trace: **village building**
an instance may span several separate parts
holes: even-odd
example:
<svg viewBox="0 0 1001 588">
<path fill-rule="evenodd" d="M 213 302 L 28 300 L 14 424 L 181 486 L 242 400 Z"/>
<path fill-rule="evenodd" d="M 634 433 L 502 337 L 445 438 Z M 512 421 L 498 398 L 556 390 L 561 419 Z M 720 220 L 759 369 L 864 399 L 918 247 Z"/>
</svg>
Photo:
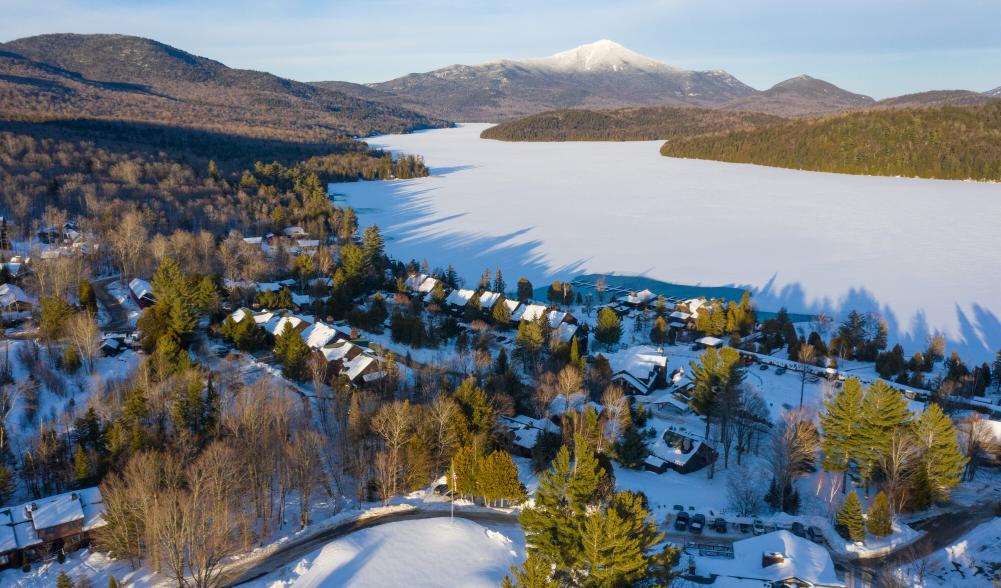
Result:
<svg viewBox="0 0 1001 588">
<path fill-rule="evenodd" d="M 718 349 L 723 346 L 723 341 L 716 337 L 706 336 L 695 340 L 693 347 L 696 349 L 706 349 L 711 348 Z"/>
<path fill-rule="evenodd" d="M 129 283 L 129 287 L 130 295 L 139 307 L 144 309 L 155 304 L 156 300 L 151 285 L 146 281 L 138 278 L 134 278 Z"/>
<path fill-rule="evenodd" d="M 35 297 L 28 294 L 16 284 L 0 284 L 0 308 L 5 312 L 28 312 L 32 311 L 37 303 Z"/>
<path fill-rule="evenodd" d="M 621 301 L 633 308 L 642 308 L 646 306 L 656 299 L 656 295 L 648 289 L 645 289 L 639 292 L 631 292 Z"/>
<path fill-rule="evenodd" d="M 607 357 L 613 374 L 611 380 L 622 386 L 627 393 L 645 395 L 656 389 L 667 387 L 666 373 L 667 358 L 662 349 L 649 346 L 634 346 L 617 352 Z"/>
<path fill-rule="evenodd" d="M 472 290 L 460 289 L 452 290 L 445 300 L 445 304 L 452 312 L 459 312 L 463 311 L 471 299 L 475 296 L 476 292 Z"/>
<path fill-rule="evenodd" d="M 517 323 L 523 320 L 530 322 L 538 319 L 543 313 L 547 312 L 547 308 L 542 305 L 531 303 L 525 303 L 518 308 L 516 312 L 512 314 L 512 322 Z"/>
<path fill-rule="evenodd" d="M 530 458 L 534 452 L 539 436 L 545 432 L 560 434 L 560 428 L 548 419 L 537 419 L 524 415 L 516 415 L 512 417 L 504 416 L 500 417 L 501 424 L 507 427 L 512 436 L 511 445 L 513 453 L 518 456 Z"/>
<path fill-rule="evenodd" d="M 317 321 L 302 331 L 301 335 L 307 346 L 313 349 L 319 349 L 324 347 L 333 341 L 344 336 L 344 334 L 334 327 L 327 324 L 321 321 Z"/>
<path fill-rule="evenodd" d="M 644 464 L 644 469 L 657 473 L 662 473 L 670 469 L 682 474 L 687 474 L 700 470 L 714 461 L 716 457 L 716 452 L 706 445 L 701 439 L 686 433 L 672 426 L 664 431 L 650 450 L 650 454 Z"/>
<path fill-rule="evenodd" d="M 798 588 L 842 588 L 847 584 L 838 578 L 832 558 L 825 548 L 807 539 L 798 537 L 785 529 L 733 542 L 733 558 L 695 557 L 696 576 L 710 580 L 712 586 L 764 586 Z"/>
<path fill-rule="evenodd" d="M 0 568 L 15 567 L 79 548 L 87 543 L 91 531 L 105 524 L 102 516 L 104 511 L 103 499 L 98 487 L 91 487 L 33 501 L 23 505 L 0 508 Z"/>
</svg>

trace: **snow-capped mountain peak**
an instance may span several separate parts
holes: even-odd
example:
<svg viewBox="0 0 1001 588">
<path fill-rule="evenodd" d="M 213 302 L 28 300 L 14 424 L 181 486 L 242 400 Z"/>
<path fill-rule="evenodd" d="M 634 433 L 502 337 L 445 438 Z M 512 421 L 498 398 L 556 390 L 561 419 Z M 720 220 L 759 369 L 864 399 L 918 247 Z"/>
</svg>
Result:
<svg viewBox="0 0 1001 588">
<path fill-rule="evenodd" d="M 567 72 L 624 71 L 629 70 L 652 71 L 663 70 L 683 71 L 679 69 L 635 52 L 611 40 L 605 39 L 560 52 L 548 57 L 525 60 L 524 63 L 553 70 Z"/>
</svg>

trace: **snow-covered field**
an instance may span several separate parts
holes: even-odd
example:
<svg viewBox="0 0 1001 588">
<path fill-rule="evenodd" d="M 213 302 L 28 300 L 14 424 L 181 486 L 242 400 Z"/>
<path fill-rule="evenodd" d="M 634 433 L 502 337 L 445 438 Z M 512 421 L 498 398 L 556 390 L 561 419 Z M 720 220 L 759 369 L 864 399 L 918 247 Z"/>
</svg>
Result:
<svg viewBox="0 0 1001 588">
<path fill-rule="evenodd" d="M 408 181 L 364 182 L 334 185 L 334 192 L 358 210 L 362 224 L 377 223 L 386 234 L 389 252 L 402 259 L 428 259 L 433 266 L 451 263 L 471 282 L 487 267 L 501 266 L 511 284 L 522 274 L 540 286 L 549 278 L 583 272 L 635 274 L 675 283 L 749 287 L 763 310 L 787 306 L 791 311 L 836 313 L 845 308 L 881 311 L 889 321 L 894 338 L 913 348 L 923 347 L 926 333 L 937 329 L 947 333 L 952 349 L 981 360 L 1001 347 L 1001 236 L 995 228 L 1001 215 L 1001 184 L 840 175 L 660 157 L 657 142 L 595 143 L 508 143 L 478 139 L 484 124 L 456 128 L 374 138 L 370 144 L 396 151 L 421 154 L 432 167 L 433 177 Z"/>
<path fill-rule="evenodd" d="M 496 587 L 514 564 L 524 559 L 524 543 L 520 528 L 514 523 L 485 526 L 463 519 L 436 518 L 391 523 L 366 529 L 330 543 L 283 570 L 250 584 L 253 588 L 310 588 L 407 586 L 414 588 L 445 586 Z"/>
</svg>

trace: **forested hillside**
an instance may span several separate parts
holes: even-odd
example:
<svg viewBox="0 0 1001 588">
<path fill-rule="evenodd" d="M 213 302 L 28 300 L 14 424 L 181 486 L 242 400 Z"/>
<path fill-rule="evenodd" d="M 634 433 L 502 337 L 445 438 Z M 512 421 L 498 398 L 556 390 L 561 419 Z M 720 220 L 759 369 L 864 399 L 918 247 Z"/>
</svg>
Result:
<svg viewBox="0 0 1001 588">
<path fill-rule="evenodd" d="M 487 129 L 481 134 L 482 138 L 509 141 L 602 141 L 653 140 L 687 136 L 728 130 L 753 128 L 786 120 L 777 116 L 748 112 L 739 112 L 683 107 L 647 107 L 610 110 L 595 110 L 577 109 L 546 112 L 499 124 Z"/>
<path fill-rule="evenodd" d="M 965 107 L 952 106 L 855 112 L 828 118 L 795 121 L 754 129 L 673 139 L 661 147 L 662 155 L 841 173 L 950 179 L 968 179 L 1001 181 L 1001 102 L 984 105 Z"/>
<path fill-rule="evenodd" d="M 345 136 L 359 136 L 445 126 L 450 123 L 392 105 L 383 104 L 261 72 L 229 68 L 223 64 L 149 39 L 119 35 L 54 34 L 23 38 L 0 45 L 0 113 L 3 117 L 36 120 L 90 118 L 135 121 L 193 127 L 248 136 L 297 141 L 326 141 Z"/>
<path fill-rule="evenodd" d="M 167 233 L 177 229 L 206 229 L 220 236 L 233 229 L 249 232 L 281 229 L 289 223 L 308 224 L 323 219 L 329 207 L 325 182 L 426 176 L 427 169 L 418 157 L 393 158 L 390 154 L 371 149 L 364 143 L 347 139 L 331 144 L 298 143 L 252 138 L 169 126 L 107 121 L 56 121 L 42 124 L 0 121 L 0 209 L 24 236 L 48 209 L 61 210 L 83 222 L 95 222 L 94 230 L 111 229 L 128 211 L 140 211 L 150 231 Z M 316 227 L 316 234 L 324 234 L 330 227 Z"/>
</svg>

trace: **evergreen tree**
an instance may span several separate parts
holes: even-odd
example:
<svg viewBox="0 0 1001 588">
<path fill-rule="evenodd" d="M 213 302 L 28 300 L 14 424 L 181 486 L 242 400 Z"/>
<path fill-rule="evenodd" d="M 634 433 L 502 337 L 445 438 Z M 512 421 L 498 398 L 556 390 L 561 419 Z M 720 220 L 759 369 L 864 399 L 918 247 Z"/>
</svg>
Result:
<svg viewBox="0 0 1001 588">
<path fill-rule="evenodd" d="M 821 444 L 823 452 L 822 466 L 827 471 L 847 473 L 850 465 L 858 458 L 861 447 L 861 435 L 860 426 L 862 422 L 863 391 L 861 383 L 857 378 L 849 378 L 844 383 L 841 389 L 832 400 L 824 400 L 824 406 L 819 418 L 822 430 Z"/>
<path fill-rule="evenodd" d="M 71 374 L 76 372 L 81 367 L 82 363 L 76 346 L 72 344 L 68 344 L 65 348 L 62 359 L 62 367 L 66 372 Z"/>
<path fill-rule="evenodd" d="M 193 310 L 180 296 L 172 297 L 169 308 L 169 316 L 168 327 L 171 333 L 176 337 L 178 341 L 184 341 L 194 330 L 197 323 L 198 319 Z"/>
<path fill-rule="evenodd" d="M 195 294 L 195 307 L 203 314 L 212 315 L 218 312 L 221 304 L 218 289 L 214 281 L 208 276 L 204 276 L 199 280 Z"/>
<path fill-rule="evenodd" d="M 511 314 L 509 308 L 502 297 L 494 306 L 492 312 L 492 318 L 495 325 L 508 327 L 511 321 Z"/>
<path fill-rule="evenodd" d="M 0 503 L 6 504 L 12 497 L 16 489 L 16 485 L 13 473 L 5 463 L 0 462 Z"/>
<path fill-rule="evenodd" d="M 56 581 L 56 588 L 74 588 L 74 583 L 70 577 L 66 574 L 65 570 L 61 570 L 57 576 Z"/>
<path fill-rule="evenodd" d="M 861 505 L 858 495 L 855 491 L 850 491 L 836 517 L 836 526 L 839 533 L 845 538 L 855 542 L 862 542 L 865 538 L 865 530 Z"/>
<path fill-rule="evenodd" d="M 524 490 L 519 480 L 517 467 L 512 460 L 510 455 L 506 451 L 498 450 L 486 456 L 481 462 L 476 482 L 479 495 L 483 497 L 485 505 L 491 505 L 499 501 L 506 503 L 519 503 L 525 498 Z"/>
<path fill-rule="evenodd" d="M 534 359 L 545 343 L 541 329 L 537 322 L 522 320 L 519 324 L 515 342 L 522 354 L 523 358 L 527 361 Z"/>
<path fill-rule="evenodd" d="M 506 283 L 504 280 L 501 269 L 497 266 L 495 273 L 493 287 L 493 291 L 499 293 L 504 294 L 506 287 Z"/>
<path fill-rule="evenodd" d="M 876 496 L 869 508 L 866 519 L 866 526 L 869 533 L 877 537 L 886 536 L 892 533 L 892 518 L 889 500 L 884 492 L 880 491 Z"/>
<path fill-rule="evenodd" d="M 458 275 L 456 271 L 453 266 L 449 264 L 444 277 L 444 282 L 451 288 L 455 289 L 459 287 L 458 280 Z"/>
<path fill-rule="evenodd" d="M 487 268 L 482 272 L 478 287 L 478 291 L 484 291 L 489 290 L 491 283 L 490 270 Z"/>
<path fill-rule="evenodd" d="M 867 388 L 862 404 L 861 425 L 859 431 L 857 452 L 860 477 L 864 485 L 868 484 L 881 457 L 886 453 L 894 430 L 906 424 L 912 417 L 907 404 L 901 393 L 881 380 L 877 380 Z"/>
<path fill-rule="evenodd" d="M 96 316 L 98 311 L 96 296 L 91 282 L 85 279 L 80 279 L 78 286 L 78 297 L 80 305 L 87 311 Z"/>
<path fill-rule="evenodd" d="M 482 459 L 479 451 L 474 445 L 461 445 L 453 455 L 449 477 L 450 490 L 457 493 L 461 496 L 466 497 L 477 495 L 480 491 L 480 485 L 478 481 Z"/>
<path fill-rule="evenodd" d="M 914 422 L 912 428 L 916 442 L 921 449 L 921 461 L 920 466 L 924 471 L 924 478 L 934 500 L 947 500 L 951 489 L 958 484 L 968 460 L 959 449 L 956 429 L 952 421 L 937 404 L 930 403 Z"/>
<path fill-rule="evenodd" d="M 89 480 L 92 474 L 91 465 L 86 453 L 82 446 L 78 445 L 74 457 L 74 474 L 76 484 L 80 487 L 85 486 Z"/>
<path fill-rule="evenodd" d="M 646 444 L 646 440 L 643 434 L 634 423 L 630 422 L 625 428 L 621 436 L 614 444 L 613 450 L 617 460 L 625 467 L 633 469 L 641 469 L 650 452 Z"/>
<path fill-rule="evenodd" d="M 669 337 L 669 331 L 667 323 L 662 316 L 657 316 L 654 321 L 650 334 L 650 341 L 659 345 L 667 344 Z"/>
<path fill-rule="evenodd" d="M 552 565 L 534 554 L 530 553 L 520 568 L 511 566 L 511 577 L 505 576 L 502 582 L 502 588 L 559 588 L 559 584 L 553 576 Z"/>
<path fill-rule="evenodd" d="M 297 330 L 292 326 L 291 322 L 286 322 L 282 331 L 276 339 L 274 351 L 275 357 L 281 364 L 283 375 L 294 380 L 303 380 L 306 372 L 306 360 L 310 351 Z"/>
<path fill-rule="evenodd" d="M 600 342 L 607 346 L 611 346 L 620 340 L 622 333 L 621 323 L 618 316 L 610 308 L 606 307 L 599 310 L 595 332 L 595 338 Z"/>
<path fill-rule="evenodd" d="M 382 271 L 383 267 L 384 247 L 384 242 L 378 227 L 374 224 L 367 227 L 363 234 L 362 245 L 363 257 L 365 266 L 375 272 Z"/>
<path fill-rule="evenodd" d="M 528 279 L 523 277 L 518 280 L 517 287 L 517 298 L 520 302 L 524 303 L 533 298 L 534 287 Z"/>
<path fill-rule="evenodd" d="M 75 312 L 73 308 L 70 304 L 60 297 L 47 297 L 42 299 L 40 303 L 41 309 L 41 317 L 39 323 L 39 333 L 46 341 L 54 341 L 62 338 L 67 321 Z"/>
</svg>

